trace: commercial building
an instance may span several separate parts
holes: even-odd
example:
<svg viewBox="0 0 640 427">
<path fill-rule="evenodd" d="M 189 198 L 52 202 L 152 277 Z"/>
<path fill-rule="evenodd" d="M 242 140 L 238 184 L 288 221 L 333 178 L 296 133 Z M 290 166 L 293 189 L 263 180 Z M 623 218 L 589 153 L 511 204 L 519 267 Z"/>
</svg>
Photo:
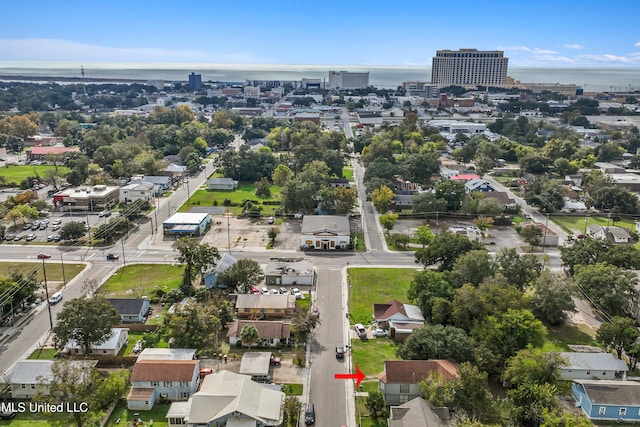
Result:
<svg viewBox="0 0 640 427">
<path fill-rule="evenodd" d="M 441 87 L 452 85 L 475 85 L 498 86 L 504 85 L 507 75 L 507 70 L 508 58 L 503 56 L 504 51 L 479 51 L 476 49 L 461 49 L 456 51 L 448 50 L 438 50 L 432 61 L 432 78 L 431 83 Z"/>
<path fill-rule="evenodd" d="M 422 81 L 409 81 L 401 83 L 408 96 L 415 96 L 423 98 L 430 98 L 428 99 L 438 98 L 439 94 L 439 89 L 438 85 L 432 84 Z"/>
<path fill-rule="evenodd" d="M 163 222 L 163 230 L 165 235 L 188 236 L 199 236 L 204 234 L 208 228 L 211 222 L 211 215 L 208 213 L 176 213 Z"/>
<path fill-rule="evenodd" d="M 201 74 L 195 74 L 193 71 L 189 76 L 189 88 L 192 90 L 199 90 L 202 86 Z"/>
<path fill-rule="evenodd" d="M 329 89 L 360 89 L 369 87 L 369 72 L 359 72 L 337 71 L 329 71 Z"/>
<path fill-rule="evenodd" d="M 98 185 L 91 187 L 70 188 L 58 192 L 53 195 L 53 200 L 54 206 L 59 208 L 64 211 L 88 211 L 97 212 L 111 208 L 118 203 L 120 188 L 113 186 Z"/>
</svg>

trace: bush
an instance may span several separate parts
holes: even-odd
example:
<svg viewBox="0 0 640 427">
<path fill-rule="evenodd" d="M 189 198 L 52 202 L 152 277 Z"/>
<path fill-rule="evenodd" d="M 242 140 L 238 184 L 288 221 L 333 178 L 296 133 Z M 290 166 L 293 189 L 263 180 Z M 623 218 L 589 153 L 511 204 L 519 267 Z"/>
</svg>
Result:
<svg viewBox="0 0 640 427">
<path fill-rule="evenodd" d="M 224 199 L 223 204 L 223 205 L 228 207 L 229 206 L 230 206 L 232 202 L 231 201 L 230 199 Z"/>
</svg>

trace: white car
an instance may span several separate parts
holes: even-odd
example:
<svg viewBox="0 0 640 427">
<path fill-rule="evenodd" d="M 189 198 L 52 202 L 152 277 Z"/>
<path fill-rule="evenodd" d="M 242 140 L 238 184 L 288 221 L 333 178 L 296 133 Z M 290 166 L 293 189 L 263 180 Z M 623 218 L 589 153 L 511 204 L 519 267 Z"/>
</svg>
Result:
<svg viewBox="0 0 640 427">
<path fill-rule="evenodd" d="M 269 292 L 268 288 L 265 287 L 261 288 L 262 295 L 263 294 L 268 294 Z"/>
<path fill-rule="evenodd" d="M 386 329 L 378 328 L 372 332 L 373 337 L 385 337 L 388 335 L 388 331 Z"/>
<path fill-rule="evenodd" d="M 365 327 L 361 324 L 355 324 L 354 327 L 354 329 L 359 337 L 362 338 L 366 338 L 367 334 Z"/>
<path fill-rule="evenodd" d="M 272 294 L 276 295 L 280 293 L 279 290 L 275 289 L 271 289 L 270 292 Z"/>
</svg>

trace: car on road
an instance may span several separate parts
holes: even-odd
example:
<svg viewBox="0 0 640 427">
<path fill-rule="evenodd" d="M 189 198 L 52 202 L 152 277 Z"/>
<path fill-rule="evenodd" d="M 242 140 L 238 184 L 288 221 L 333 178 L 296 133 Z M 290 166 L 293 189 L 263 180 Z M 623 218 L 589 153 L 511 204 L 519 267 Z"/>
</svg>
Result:
<svg viewBox="0 0 640 427">
<path fill-rule="evenodd" d="M 26 241 L 30 241 L 35 240 L 37 236 L 36 235 L 36 234 L 31 233 L 26 236 Z"/>
<path fill-rule="evenodd" d="M 366 338 L 367 334 L 366 330 L 362 324 L 355 324 L 354 327 L 354 329 L 357 334 L 360 338 Z"/>
<path fill-rule="evenodd" d="M 47 259 L 51 258 L 51 255 L 45 253 L 41 253 L 37 255 L 37 258 L 40 259 Z"/>
<path fill-rule="evenodd" d="M 109 217 L 111 214 L 111 212 L 109 211 L 101 211 L 98 215 L 98 217 Z"/>
<path fill-rule="evenodd" d="M 342 346 L 337 346 L 335 350 L 335 354 L 337 359 L 343 359 L 345 355 L 345 348 Z"/>
<path fill-rule="evenodd" d="M 48 301 L 50 305 L 56 304 L 57 303 L 62 300 L 63 294 L 62 292 L 57 292 L 51 296 Z"/>
<path fill-rule="evenodd" d="M 107 253 L 106 259 L 109 261 L 117 261 L 119 258 L 119 256 L 115 254 L 111 253 L 109 253 L 108 255 Z"/>
<path fill-rule="evenodd" d="M 381 328 L 376 328 L 372 333 L 373 337 L 386 337 L 388 334 L 388 330 Z"/>
</svg>

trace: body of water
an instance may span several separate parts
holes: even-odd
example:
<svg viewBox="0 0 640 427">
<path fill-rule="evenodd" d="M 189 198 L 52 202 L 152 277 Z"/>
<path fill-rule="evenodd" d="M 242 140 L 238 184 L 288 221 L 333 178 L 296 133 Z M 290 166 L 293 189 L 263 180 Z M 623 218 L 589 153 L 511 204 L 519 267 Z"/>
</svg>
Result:
<svg viewBox="0 0 640 427">
<path fill-rule="evenodd" d="M 370 85 L 383 88 L 395 88 L 405 81 L 415 80 L 431 81 L 431 67 L 418 66 L 304 65 L 265 64 L 143 63 L 54 63 L 10 62 L 0 61 L 0 78 L 22 76 L 34 79 L 41 77 L 50 77 L 81 78 L 81 65 L 85 72 L 86 79 L 143 80 L 186 81 L 191 71 L 202 75 L 202 81 L 241 82 L 248 80 L 299 80 L 303 78 L 328 80 L 328 71 L 370 72 Z M 626 68 L 561 68 L 509 67 L 508 75 L 524 83 L 548 83 L 575 84 L 582 87 L 587 91 L 633 91 L 640 90 L 640 69 Z"/>
</svg>

